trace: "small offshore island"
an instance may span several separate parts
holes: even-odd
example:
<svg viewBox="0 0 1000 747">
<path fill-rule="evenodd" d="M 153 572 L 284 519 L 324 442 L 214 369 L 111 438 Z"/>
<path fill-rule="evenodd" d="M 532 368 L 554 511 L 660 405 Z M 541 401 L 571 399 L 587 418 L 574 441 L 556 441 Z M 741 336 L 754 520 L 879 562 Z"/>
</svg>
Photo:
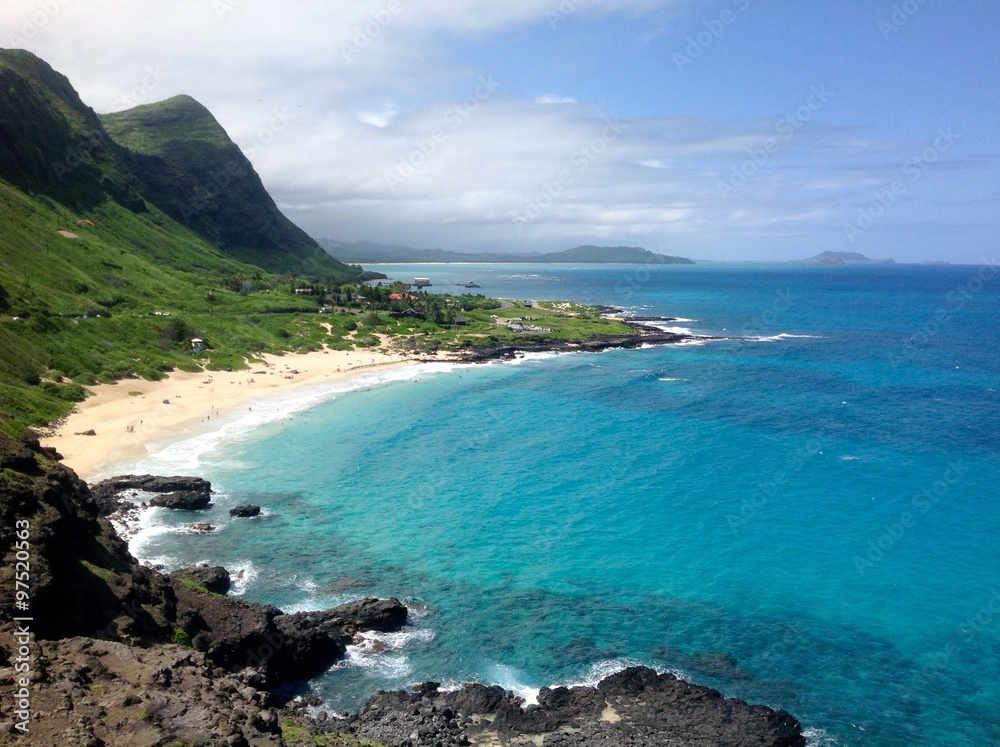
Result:
<svg viewBox="0 0 1000 747">
<path fill-rule="evenodd" d="M 0 693 L 0 745 L 465 745 L 470 744 L 637 745 L 801 747 L 805 742 L 799 722 L 788 713 L 723 697 L 719 692 L 640 667 L 613 674 L 594 688 L 546 688 L 532 707 L 499 687 L 473 684 L 449 693 L 428 682 L 411 693 L 377 693 L 355 714 L 343 719 L 321 711 L 322 704 L 295 698 L 294 685 L 331 667 L 362 630 L 394 630 L 406 625 L 408 609 L 397 600 L 362 599 L 330 610 L 287 614 L 276 608 L 229 599 L 227 570 L 203 567 L 162 574 L 137 562 L 107 519 L 122 503 L 152 493 L 170 510 L 197 510 L 212 500 L 209 481 L 142 475 L 88 487 L 38 435 L 62 432 L 67 463 L 82 442 L 98 438 L 104 458 L 129 438 L 139 447 L 163 425 L 151 414 L 173 408 L 175 426 L 269 392 L 255 378 L 283 386 L 305 383 L 288 361 L 327 361 L 312 382 L 371 366 L 444 359 L 474 362 L 510 358 L 522 351 L 590 351 L 679 342 L 686 336 L 609 316 L 611 310 L 553 302 L 523 303 L 413 292 L 407 284 L 365 285 L 378 275 L 335 260 L 280 213 L 247 160 L 206 109 L 186 96 L 101 117 L 82 102 L 66 78 L 28 52 L 0 50 L 0 197 L 5 223 L 0 311 L 0 526 Z M 107 400 L 125 419 L 97 416 L 69 434 L 93 402 Z M 169 397 L 185 381 L 191 390 L 208 387 L 199 409 Z"/>
</svg>

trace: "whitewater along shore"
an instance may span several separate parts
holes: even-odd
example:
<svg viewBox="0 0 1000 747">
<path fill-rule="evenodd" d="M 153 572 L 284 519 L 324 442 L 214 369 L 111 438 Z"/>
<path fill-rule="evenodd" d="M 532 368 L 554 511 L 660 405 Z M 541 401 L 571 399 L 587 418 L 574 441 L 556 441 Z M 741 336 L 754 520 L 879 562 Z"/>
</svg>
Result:
<svg viewBox="0 0 1000 747">
<path fill-rule="evenodd" d="M 105 518 L 89 487 L 36 441 L 18 442 L 0 433 L 0 693 L 15 705 L 0 714 L 0 744 L 150 746 L 172 743 L 240 747 L 278 747 L 325 743 L 349 747 L 395 745 L 410 747 L 537 744 L 619 747 L 669 743 L 678 747 L 805 747 L 800 723 L 788 713 L 725 698 L 716 691 L 643 668 L 632 668 L 606 678 L 597 687 L 543 688 L 536 704 L 525 707 L 522 700 L 498 687 L 473 684 L 445 693 L 434 683 L 419 685 L 411 692 L 377 693 L 352 716 L 323 713 L 314 699 L 290 700 L 281 687 L 318 675 L 345 654 L 347 644 L 364 630 L 395 630 L 407 624 L 407 608 L 396 600 L 364 599 L 324 611 L 287 614 L 276 608 L 227 598 L 225 570 L 201 568 L 164 575 L 137 563 Z M 20 553 L 26 555 L 30 579 L 22 600 L 14 571 Z"/>
<path fill-rule="evenodd" d="M 567 340 L 528 335 L 514 342 L 467 344 L 454 350 L 432 353 L 407 351 L 402 345 L 390 350 L 321 351 L 260 356 L 244 371 L 173 372 L 160 382 L 132 379 L 89 387 L 94 394 L 82 402 L 41 441 L 63 455 L 63 461 L 85 480 L 101 476 L 108 465 L 143 457 L 163 443 L 173 441 L 234 410 L 252 408 L 255 401 L 311 385 L 338 383 L 362 373 L 430 362 L 480 363 L 513 359 L 521 352 L 595 352 L 683 342 L 691 337 L 633 323 L 634 335 L 599 336 L 583 340 Z"/>
<path fill-rule="evenodd" d="M 365 350 L 345 351 L 323 350 L 305 354 L 263 355 L 244 371 L 173 372 L 160 382 L 132 379 L 90 387 L 94 394 L 82 402 L 42 441 L 63 455 L 65 463 L 85 479 L 91 479 L 101 473 L 102 466 L 145 456 L 159 443 L 174 440 L 235 408 L 252 408 L 254 401 L 311 385 L 336 383 L 361 373 L 415 364 L 433 357 Z"/>
</svg>

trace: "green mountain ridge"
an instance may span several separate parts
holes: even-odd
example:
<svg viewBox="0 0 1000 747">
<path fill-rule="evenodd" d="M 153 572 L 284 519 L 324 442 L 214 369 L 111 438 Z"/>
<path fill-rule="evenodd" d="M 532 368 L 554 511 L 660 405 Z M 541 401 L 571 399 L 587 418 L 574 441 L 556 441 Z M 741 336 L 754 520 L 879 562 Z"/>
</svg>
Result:
<svg viewBox="0 0 1000 747">
<path fill-rule="evenodd" d="M 421 249 L 397 245 L 382 245 L 366 241 L 361 241 L 349 244 L 326 239 L 322 244 L 330 254 L 343 261 L 373 263 L 578 263 L 665 264 L 694 264 L 690 259 L 654 253 L 641 247 L 605 247 L 586 245 L 558 252 L 529 254 L 476 252 L 457 252 L 438 249 Z"/>
<path fill-rule="evenodd" d="M 319 297 L 294 295 L 295 276 L 308 275 L 328 286 L 363 278 L 362 270 L 336 261 L 281 216 L 254 173 L 205 109 L 186 96 L 135 115 L 115 115 L 117 143 L 64 77 L 38 58 L 24 51 L 0 50 L 0 309 L 0 430 L 16 435 L 60 417 L 86 395 L 83 386 L 133 377 L 162 378 L 168 370 L 240 366 L 250 352 L 317 349 L 328 332 L 316 322 Z M 219 157 L 230 159 L 242 170 L 232 178 L 238 187 L 224 189 L 200 210 L 201 224 L 190 227 L 170 216 L 170 198 L 185 199 L 183 190 L 157 192 L 154 177 L 197 180 L 200 167 L 211 170 Z M 183 161 L 185 128 L 193 124 L 189 154 L 205 153 L 209 165 Z M 261 213 L 260 222 L 232 228 L 249 203 Z M 196 362 L 191 355 L 190 338 L 205 338 L 211 348 Z M 152 111 L 173 118 L 176 126 L 158 134 Z M 263 232 L 269 241 L 247 246 L 252 227 Z M 159 144 L 170 154 L 170 162 L 153 154 Z M 244 261 L 258 255 L 267 268 Z"/>
<path fill-rule="evenodd" d="M 273 272 L 297 272 L 305 274 L 348 277 L 356 273 L 325 253 L 314 240 L 281 214 L 250 163 L 207 109 L 189 96 L 177 96 L 167 100 L 101 116 L 100 120 L 111 139 L 129 152 L 131 168 L 141 183 L 144 197 L 168 215 L 219 247 L 223 253 Z"/>
</svg>

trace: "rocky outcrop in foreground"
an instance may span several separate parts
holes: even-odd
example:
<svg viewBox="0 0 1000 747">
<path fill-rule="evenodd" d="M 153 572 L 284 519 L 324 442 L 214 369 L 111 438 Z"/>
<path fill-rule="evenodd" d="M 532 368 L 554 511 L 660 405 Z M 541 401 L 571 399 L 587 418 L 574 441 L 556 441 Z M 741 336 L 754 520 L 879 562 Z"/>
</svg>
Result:
<svg viewBox="0 0 1000 747">
<path fill-rule="evenodd" d="M 91 487 L 92 496 L 100 508 L 102 516 L 108 516 L 128 504 L 125 496 L 134 496 L 140 492 L 159 494 L 149 500 L 150 505 L 168 508 L 190 510 L 202 510 L 210 505 L 212 492 L 211 483 L 199 477 L 189 477 L 185 476 L 165 477 L 149 475 L 126 475 L 105 480 Z"/>
<path fill-rule="evenodd" d="M 719 692 L 638 666 L 607 677 L 595 687 L 542 689 L 536 705 L 524 707 L 521 699 L 497 686 L 467 685 L 458 691 L 442 692 L 431 682 L 412 693 L 398 692 L 375 694 L 345 726 L 357 736 L 387 744 L 426 747 L 445 745 L 506 745 L 541 744 L 551 747 L 598 745 L 605 747 L 643 747 L 660 744 L 675 747 L 741 747 L 746 746 L 803 747 L 805 743 L 798 721 L 786 712 L 724 698 Z"/>
<path fill-rule="evenodd" d="M 287 614 L 276 608 L 226 598 L 229 578 L 224 568 L 203 566 L 163 575 L 139 565 L 113 530 L 90 489 L 37 442 L 20 443 L 0 434 L 0 693 L 15 694 L 27 676 L 31 716 L 19 731 L 10 708 L 0 709 L 0 744 L 78 747 L 161 747 L 168 745 L 255 747 L 322 745 L 345 747 L 543 744 L 547 747 L 598 745 L 606 747 L 670 744 L 674 747 L 803 747 L 799 722 L 786 713 L 725 698 L 717 692 L 639 667 L 608 677 L 595 688 L 546 688 L 532 707 L 502 688 L 473 684 L 449 693 L 430 682 L 410 692 L 378 693 L 350 718 L 310 717 L 274 694 L 281 685 L 313 677 L 332 666 L 359 631 L 393 631 L 406 623 L 407 609 L 397 600 L 364 599 L 328 610 Z M 17 529 L 25 519 L 30 527 L 31 589 L 29 610 L 14 607 Z M 103 500 L 114 500 L 115 490 L 211 491 L 204 481 L 180 487 L 172 479 L 141 476 L 99 488 Z M 21 644 L 16 617 L 31 616 L 28 675 L 17 668 Z"/>
</svg>

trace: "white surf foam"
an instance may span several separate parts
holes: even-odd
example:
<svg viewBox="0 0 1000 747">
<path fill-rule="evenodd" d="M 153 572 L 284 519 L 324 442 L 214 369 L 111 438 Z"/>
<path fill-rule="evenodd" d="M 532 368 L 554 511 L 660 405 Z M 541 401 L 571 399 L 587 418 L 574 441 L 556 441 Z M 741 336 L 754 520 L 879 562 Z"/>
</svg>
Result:
<svg viewBox="0 0 1000 747">
<path fill-rule="evenodd" d="M 655 322 L 644 322 L 644 325 L 655 328 L 669 334 L 690 335 L 694 334 L 690 328 L 679 326 L 673 326 L 672 324 Z"/>
<path fill-rule="evenodd" d="M 451 372 L 463 363 L 428 363 L 379 371 L 361 372 L 341 381 L 306 386 L 291 392 L 280 393 L 248 401 L 246 410 L 224 412 L 221 416 L 205 424 L 200 432 L 186 437 L 150 444 L 151 451 L 147 456 L 129 463 L 115 465 L 115 473 L 120 474 L 125 471 L 156 474 L 193 474 L 199 470 L 205 457 L 215 452 L 221 444 L 246 440 L 259 427 L 280 421 L 309 410 L 322 403 L 350 393 L 417 379 L 426 376 Z"/>
<path fill-rule="evenodd" d="M 413 670 L 407 655 L 402 650 L 413 643 L 428 642 L 434 639 L 434 632 L 428 629 L 398 631 L 391 633 L 368 631 L 360 633 L 347 648 L 345 656 L 333 668 L 348 668 L 369 670 L 383 677 L 398 680 L 408 677 Z"/>
<path fill-rule="evenodd" d="M 755 336 L 744 338 L 744 339 L 752 341 L 769 342 L 774 342 L 789 339 L 822 339 L 822 336 L 784 333 L 779 333 L 779 334 L 768 336 Z"/>
<path fill-rule="evenodd" d="M 498 685 L 520 697 L 524 700 L 523 706 L 538 704 L 538 697 L 541 688 L 534 687 L 524 684 L 521 672 L 513 667 L 501 664 L 492 665 L 487 677 L 494 684 Z"/>
<path fill-rule="evenodd" d="M 518 365 L 522 364 L 542 361 L 554 358 L 559 356 L 563 353 L 553 352 L 518 352 L 514 359 L 499 361 L 495 362 L 500 365 Z"/>
<path fill-rule="evenodd" d="M 807 747 L 833 747 L 838 744 L 838 741 L 821 729 L 813 728 L 806 728 L 802 733 L 806 740 Z"/>
<path fill-rule="evenodd" d="M 243 561 L 233 564 L 227 568 L 230 572 L 231 584 L 229 595 L 235 597 L 243 596 L 259 575 L 258 571 L 251 561 Z"/>
</svg>

